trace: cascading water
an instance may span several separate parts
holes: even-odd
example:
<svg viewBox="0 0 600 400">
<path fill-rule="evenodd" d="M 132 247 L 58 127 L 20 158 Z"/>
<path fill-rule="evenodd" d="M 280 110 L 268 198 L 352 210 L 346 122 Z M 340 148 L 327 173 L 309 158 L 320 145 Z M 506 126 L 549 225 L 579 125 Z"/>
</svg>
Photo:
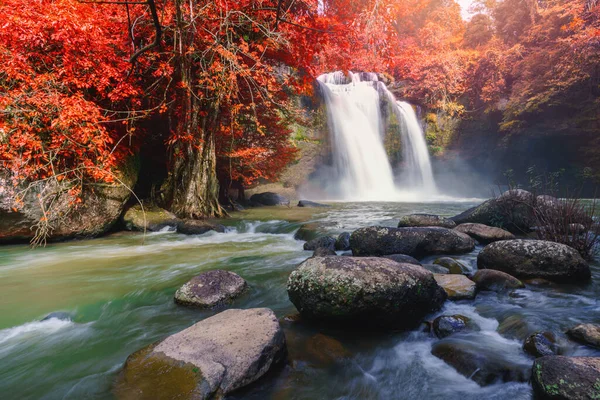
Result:
<svg viewBox="0 0 600 400">
<path fill-rule="evenodd" d="M 435 194 L 436 190 L 430 161 L 424 137 L 416 116 L 410 104 L 397 101 L 393 95 L 374 73 L 350 73 L 348 77 L 340 71 L 322 75 L 318 78 L 325 100 L 332 146 L 333 160 L 339 185 L 334 196 L 346 200 L 397 200 L 407 193 L 412 198 Z M 404 164 L 401 180 L 403 184 L 402 191 L 396 187 L 393 172 L 385 150 L 383 140 L 385 124 L 381 110 L 382 100 L 387 100 L 401 124 L 401 136 Z"/>
</svg>

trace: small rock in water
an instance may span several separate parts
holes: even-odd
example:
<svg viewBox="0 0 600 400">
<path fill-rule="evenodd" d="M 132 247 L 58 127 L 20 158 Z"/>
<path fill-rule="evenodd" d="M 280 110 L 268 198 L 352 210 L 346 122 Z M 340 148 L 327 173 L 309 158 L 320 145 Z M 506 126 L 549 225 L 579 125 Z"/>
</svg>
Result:
<svg viewBox="0 0 600 400">
<path fill-rule="evenodd" d="M 294 239 L 299 240 L 309 241 L 323 235 L 323 227 L 318 224 L 314 223 L 308 223 L 300 226 L 300 227 L 294 236 Z"/>
<path fill-rule="evenodd" d="M 165 228 L 170 228 L 175 229 L 179 223 L 179 219 L 172 213 L 154 205 L 148 204 L 142 209 L 141 205 L 136 204 L 126 211 L 122 218 L 125 226 L 126 230 L 142 231 L 146 230 L 151 231 L 159 231 Z"/>
<path fill-rule="evenodd" d="M 569 337 L 574 340 L 585 345 L 597 348 L 600 348 L 600 325 L 590 324 L 580 324 L 570 329 L 566 332 Z"/>
<path fill-rule="evenodd" d="M 179 304 L 204 308 L 209 308 L 232 300 L 242 294 L 247 287 L 246 281 L 238 275 L 232 272 L 221 270 L 213 270 L 201 274 L 193 278 L 179 289 L 175 294 L 175 302 Z"/>
<path fill-rule="evenodd" d="M 433 264 L 441 266 L 449 270 L 449 274 L 468 274 L 470 271 L 469 267 L 464 264 L 460 261 L 449 257 L 442 257 L 435 260 Z"/>
<path fill-rule="evenodd" d="M 335 251 L 329 248 L 321 247 L 320 247 L 316 249 L 313 254 L 312 257 L 318 257 L 333 256 L 337 255 Z"/>
<path fill-rule="evenodd" d="M 450 274 L 434 274 L 435 279 L 440 286 L 444 289 L 448 296 L 448 300 L 453 300 L 474 299 L 476 296 L 476 284 L 465 276 L 464 275 Z"/>
<path fill-rule="evenodd" d="M 184 234 L 191 235 L 198 235 L 203 234 L 210 231 L 213 231 L 221 233 L 225 232 L 225 227 L 222 225 L 203 220 L 196 220 L 186 219 L 178 222 L 177 227 L 177 232 Z"/>
<path fill-rule="evenodd" d="M 547 356 L 536 359 L 533 365 L 532 372 L 532 385 L 535 399 L 587 400 L 596 399 L 600 398 L 600 357 L 576 357 L 554 356 Z"/>
<path fill-rule="evenodd" d="M 476 283 L 478 290 L 485 291 L 491 291 L 500 292 L 512 289 L 524 288 L 525 286 L 521 281 L 510 275 L 500 271 L 492 270 L 487 270 L 478 270 L 471 279 Z"/>
<path fill-rule="evenodd" d="M 514 234 L 500 228 L 485 225 L 476 223 L 465 223 L 457 226 L 454 230 L 467 234 L 482 244 L 488 244 L 497 241 L 515 239 Z"/>
<path fill-rule="evenodd" d="M 411 227 L 434 227 L 453 228 L 456 226 L 455 222 L 450 219 L 436 215 L 430 214 L 411 214 L 402 217 L 399 222 L 398 228 Z"/>
<path fill-rule="evenodd" d="M 306 344 L 306 350 L 308 357 L 317 363 L 326 366 L 328 366 L 344 359 L 350 358 L 353 355 L 337 340 L 328 336 L 319 333 L 311 337 Z"/>
<path fill-rule="evenodd" d="M 535 327 L 532 326 L 523 315 L 519 314 L 515 314 L 507 317 L 502 320 L 497 328 L 497 332 L 503 336 L 511 338 L 515 338 L 520 340 L 524 340 L 531 334 L 535 331 Z"/>
<path fill-rule="evenodd" d="M 421 265 L 421 264 L 418 260 L 413 257 L 407 255 L 401 254 L 393 254 L 391 255 L 387 255 L 382 257 L 385 258 L 395 261 L 399 263 L 405 263 L 422 266 Z"/>
<path fill-rule="evenodd" d="M 299 207 L 316 208 L 327 207 L 331 207 L 330 205 L 324 204 L 319 203 L 307 200 L 300 200 L 297 206 Z"/>
<path fill-rule="evenodd" d="M 261 206 L 261 205 L 268 206 L 276 206 L 280 205 L 289 206 L 290 204 L 290 200 L 283 196 L 273 192 L 265 192 L 252 195 L 250 199 L 251 204 Z"/>
<path fill-rule="evenodd" d="M 450 274 L 450 270 L 440 265 L 434 264 L 423 264 L 422 267 L 435 274 Z"/>
<path fill-rule="evenodd" d="M 65 312 L 57 311 L 59 312 L 53 312 L 44 317 L 41 321 L 46 321 L 52 319 L 56 319 L 66 321 L 72 321 L 72 314 Z"/>
<path fill-rule="evenodd" d="M 336 239 L 330 236 L 322 236 L 315 239 L 309 241 L 304 244 L 304 250 L 315 250 L 319 248 L 326 248 L 334 250 L 335 248 Z"/>
<path fill-rule="evenodd" d="M 471 319 L 461 315 L 453 315 L 451 316 L 441 316 L 437 318 L 433 321 L 433 330 L 438 338 L 443 338 L 462 331 L 466 329 Z"/>
<path fill-rule="evenodd" d="M 341 251 L 345 251 L 350 250 L 350 233 L 348 232 L 344 232 L 340 234 L 336 240 L 335 245 L 335 250 Z"/>
<path fill-rule="evenodd" d="M 556 343 L 556 338 L 553 332 L 538 332 L 529 336 L 525 341 L 523 346 L 523 350 L 527 353 L 537 358 L 540 357 L 554 355 L 558 354 L 558 347 Z"/>
</svg>

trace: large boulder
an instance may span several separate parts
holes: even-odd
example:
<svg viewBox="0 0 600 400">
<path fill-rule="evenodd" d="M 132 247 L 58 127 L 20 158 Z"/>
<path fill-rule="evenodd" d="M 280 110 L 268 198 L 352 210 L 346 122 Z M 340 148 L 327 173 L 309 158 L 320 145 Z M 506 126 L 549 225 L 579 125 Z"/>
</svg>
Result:
<svg viewBox="0 0 600 400">
<path fill-rule="evenodd" d="M 116 223 L 131 195 L 131 189 L 135 186 L 138 175 L 136 160 L 132 157 L 115 171 L 116 181 L 112 183 L 86 183 L 79 199 L 69 193 L 70 187 L 63 182 L 49 180 L 30 184 L 25 192 L 26 186 L 13 186 L 9 172 L 0 172 L 0 243 L 30 241 L 39 234 L 43 233 L 48 241 L 57 241 L 76 238 L 87 238 L 99 236 L 109 231 Z M 40 200 L 49 213 L 44 215 Z M 36 226 L 41 221 L 47 222 L 38 226 L 43 229 L 37 230 Z M 21 203 L 16 203 L 17 197 L 21 198 Z"/>
<path fill-rule="evenodd" d="M 314 320 L 376 328 L 382 327 L 411 328 L 417 325 L 428 313 L 438 310 L 446 299 L 445 293 L 436 283 L 431 273 L 418 266 L 398 263 L 382 258 L 332 256 L 320 258 L 310 258 L 305 261 L 290 275 L 287 286 L 289 298 L 303 316 Z"/>
<path fill-rule="evenodd" d="M 153 204 L 147 204 L 143 206 L 139 204 L 136 204 L 127 210 L 123 216 L 123 224 L 127 230 L 138 231 L 159 231 L 163 229 L 168 228 L 175 230 L 181 221 L 172 213 Z"/>
<path fill-rule="evenodd" d="M 600 325 L 590 324 L 580 324 L 571 328 L 566 332 L 569 337 L 574 340 L 585 345 L 597 348 L 600 348 Z"/>
<path fill-rule="evenodd" d="M 290 206 L 290 200 L 283 196 L 273 192 L 264 192 L 262 193 L 258 193 L 251 196 L 250 200 L 251 204 L 262 206 L 276 206 L 281 205 Z"/>
<path fill-rule="evenodd" d="M 205 272 L 193 278 L 176 291 L 174 298 L 176 303 L 184 305 L 193 306 L 203 308 L 209 308 L 233 300 L 244 292 L 247 287 L 246 281 L 238 275 L 230 271 L 218 270 L 214 270 Z"/>
<path fill-rule="evenodd" d="M 547 400 L 553 399 L 570 400 L 588 400 L 600 398 L 600 357 L 568 357 L 555 355 L 538 358 L 534 362 L 532 370 L 532 383 L 534 395 L 536 399 Z"/>
<path fill-rule="evenodd" d="M 471 279 L 476 283 L 478 291 L 490 291 L 501 292 L 514 289 L 524 288 L 525 286 L 520 280 L 506 273 L 500 271 L 488 269 L 483 269 L 476 272 Z"/>
<path fill-rule="evenodd" d="M 444 290 L 450 300 L 465 300 L 474 299 L 477 293 L 476 284 L 465 276 L 457 274 L 433 274 L 436 281 Z"/>
<path fill-rule="evenodd" d="M 514 234 L 503 229 L 476 223 L 464 223 L 454 228 L 455 230 L 466 234 L 483 244 L 488 244 L 496 241 L 516 239 L 515 238 Z"/>
<path fill-rule="evenodd" d="M 374 226 L 359 229 L 353 232 L 350 238 L 350 243 L 354 256 L 380 256 L 396 254 L 403 254 L 418 258 L 436 254 L 457 254 L 471 252 L 475 246 L 474 240 L 465 234 L 444 228 L 436 227 L 396 228 Z"/>
<path fill-rule="evenodd" d="M 500 227 L 516 233 L 528 232 L 536 223 L 533 207 L 535 200 L 533 195 L 529 192 L 519 189 L 513 189 L 505 192 L 497 198 L 491 199 L 460 214 L 451 218 L 456 224 L 473 223 Z"/>
<path fill-rule="evenodd" d="M 310 240 L 303 245 L 304 250 L 315 250 L 319 248 L 325 248 L 333 250 L 335 249 L 336 239 L 330 236 L 322 236 L 317 238 Z"/>
<path fill-rule="evenodd" d="M 235 309 L 227 310 L 196 324 L 157 343 L 151 345 L 129 356 L 115 388 L 117 399 L 150 399 L 154 400 L 187 399 L 205 399 L 220 398 L 257 380 L 285 359 L 286 353 L 285 336 L 273 312 L 265 308 L 243 310 Z"/>
<path fill-rule="evenodd" d="M 541 278 L 559 282 L 569 282 L 590 280 L 591 274 L 589 266 L 576 250 L 563 244 L 553 242 L 537 240 L 526 240 L 518 239 L 495 242 L 485 247 L 478 256 L 477 263 L 479 269 L 491 269 L 498 270 L 523 279 Z"/>
<path fill-rule="evenodd" d="M 411 214 L 401 217 L 401 218 L 398 224 L 398 228 L 409 227 L 433 227 L 454 228 L 457 224 L 452 220 L 441 216 L 430 214 Z"/>
</svg>

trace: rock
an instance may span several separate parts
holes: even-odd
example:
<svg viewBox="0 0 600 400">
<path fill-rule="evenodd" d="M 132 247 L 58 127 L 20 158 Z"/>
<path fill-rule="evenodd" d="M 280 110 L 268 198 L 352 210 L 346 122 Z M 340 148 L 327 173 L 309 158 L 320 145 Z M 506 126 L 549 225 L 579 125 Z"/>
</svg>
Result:
<svg viewBox="0 0 600 400">
<path fill-rule="evenodd" d="M 505 192 L 500 196 L 494 199 L 489 200 L 458 215 L 451 218 L 456 224 L 473 223 L 477 223 L 485 225 L 501 227 L 515 233 L 530 232 L 530 227 L 534 226 L 536 221 L 532 205 L 534 202 L 533 195 L 525 190 L 517 189 Z"/>
<path fill-rule="evenodd" d="M 600 348 L 600 325 L 590 324 L 581 324 L 569 329 L 566 333 L 569 337 L 575 341 L 596 348 Z"/>
<path fill-rule="evenodd" d="M 336 241 L 336 239 L 330 236 L 322 236 L 315 239 L 309 241 L 304 244 L 304 250 L 315 250 L 319 248 L 325 248 L 329 249 L 334 250 Z"/>
<path fill-rule="evenodd" d="M 120 182 L 110 183 L 86 183 L 83 188 L 79 203 L 76 209 L 72 206 L 77 199 L 68 193 L 70 188 L 63 182 L 59 183 L 53 180 L 33 183 L 22 198 L 22 204 L 16 204 L 15 200 L 18 196 L 18 192 L 24 191 L 25 186 L 14 187 L 8 169 L 0 169 L 0 243 L 19 242 L 27 242 L 33 239 L 37 233 L 35 226 L 44 216 L 38 196 L 41 193 L 49 201 L 44 206 L 52 209 L 48 217 L 48 224 L 51 229 L 46 237 L 47 241 L 58 241 L 76 238 L 89 238 L 99 236 L 109 231 L 119 219 L 125 205 L 131 195 L 130 189 L 135 186 L 138 175 L 136 159 L 132 157 L 114 172 Z"/>
<path fill-rule="evenodd" d="M 519 278 L 541 278 L 559 282 L 587 281 L 592 277 L 589 266 L 576 250 L 563 244 L 553 242 L 537 240 L 526 240 L 518 239 L 495 242 L 485 247 L 478 256 L 477 263 L 479 269 L 492 269 L 504 272 Z"/>
<path fill-rule="evenodd" d="M 294 239 L 299 240 L 308 241 L 316 238 L 324 234 L 324 230 L 319 224 L 313 223 L 308 223 L 300 226 L 300 227 L 294 236 Z"/>
<path fill-rule="evenodd" d="M 142 210 L 141 204 L 136 204 L 127 210 L 123 216 L 123 221 L 124 225 L 127 230 L 144 231 L 159 231 L 165 228 L 169 228 L 176 229 L 180 221 L 173 213 L 154 205 L 145 204 Z"/>
<path fill-rule="evenodd" d="M 524 340 L 530 335 L 535 332 L 536 328 L 530 324 L 524 316 L 519 314 L 515 314 L 507 317 L 502 320 L 497 328 L 497 332 L 503 336 L 511 338 L 515 338 L 520 340 Z"/>
<path fill-rule="evenodd" d="M 448 296 L 448 300 L 474 299 L 476 295 L 476 284 L 465 276 L 464 275 L 450 274 L 434 274 L 435 280 L 444 290 Z"/>
<path fill-rule="evenodd" d="M 510 360 L 503 358 L 501 354 L 491 354 L 483 348 L 472 347 L 471 343 L 464 341 L 441 341 L 433 345 L 432 350 L 432 354 L 441 359 L 454 368 L 462 375 L 473 380 L 481 386 L 485 386 L 500 382 L 508 382 L 512 381 L 527 382 L 529 375 L 524 365 L 516 365 L 510 362 Z"/>
<path fill-rule="evenodd" d="M 435 260 L 432 264 L 438 265 L 447 269 L 450 274 L 467 274 L 471 272 L 468 266 L 464 265 L 461 261 L 448 257 L 443 257 Z"/>
<path fill-rule="evenodd" d="M 331 207 L 330 205 L 318 203 L 316 202 L 305 200 L 300 200 L 298 204 L 297 205 L 298 207 L 317 208 L 322 208 Z"/>
<path fill-rule="evenodd" d="M 401 254 L 392 254 L 390 255 L 386 255 L 382 257 L 385 258 L 401 263 L 405 263 L 422 266 L 421 265 L 421 264 L 418 260 L 413 257 L 407 255 Z"/>
<path fill-rule="evenodd" d="M 276 206 L 281 205 L 290 206 L 290 200 L 283 196 L 276 193 L 270 192 L 264 192 L 262 193 L 258 193 L 251 196 L 250 200 L 251 204 L 262 206 Z"/>
<path fill-rule="evenodd" d="M 457 226 L 454 230 L 464 233 L 468 235 L 483 244 L 488 244 L 496 241 L 516 239 L 515 238 L 514 234 L 503 229 L 476 223 L 465 223 Z"/>
<path fill-rule="evenodd" d="M 161 341 L 151 345 L 129 356 L 115 388 L 115 393 L 119 399 L 207 399 L 220 398 L 257 380 L 285 359 L 286 353 L 285 336 L 273 312 L 265 308 L 243 310 L 233 309 L 223 311 Z"/>
<path fill-rule="evenodd" d="M 438 338 L 443 338 L 466 329 L 470 319 L 464 316 L 460 315 L 454 315 L 450 316 L 441 316 L 437 318 L 433 321 L 432 327 L 434 332 Z"/>
<path fill-rule="evenodd" d="M 525 286 L 520 280 L 506 273 L 500 271 L 485 269 L 476 272 L 471 279 L 476 283 L 478 291 L 490 291 L 501 292 L 512 289 L 524 288 Z"/>
<path fill-rule="evenodd" d="M 222 225 L 204 220 L 193 220 L 188 219 L 184 220 L 180 220 L 177 224 L 177 232 L 184 234 L 191 235 L 198 235 L 203 234 L 207 232 L 212 231 L 223 233 L 225 232 L 225 227 Z"/>
<path fill-rule="evenodd" d="M 532 370 L 532 385 L 535 398 L 543 400 L 550 399 L 575 400 L 588 400 L 600 398 L 600 357 L 568 357 L 555 355 L 551 356 L 542 357 L 535 360 Z"/>
<path fill-rule="evenodd" d="M 437 254 L 457 254 L 470 252 L 475 248 L 475 242 L 468 235 L 444 228 L 436 227 L 394 228 L 372 226 L 354 231 L 350 238 L 350 243 L 354 256 L 380 256 L 396 254 L 404 254 L 417 258 Z"/>
<path fill-rule="evenodd" d="M 434 264 L 423 264 L 422 267 L 435 274 L 450 274 L 450 270 L 447 268 Z"/>
<path fill-rule="evenodd" d="M 440 227 L 452 229 L 456 226 L 455 222 L 447 218 L 436 215 L 428 214 L 411 214 L 402 217 L 399 222 L 398 228 L 411 227 Z"/>
<path fill-rule="evenodd" d="M 230 271 L 218 270 L 214 270 L 205 272 L 193 278 L 179 289 L 175 294 L 175 302 L 179 304 L 204 308 L 209 308 L 232 300 L 242 294 L 247 287 L 246 281 L 238 275 Z"/>
<path fill-rule="evenodd" d="M 322 247 L 318 247 L 313 253 L 312 257 L 318 257 L 333 256 L 337 255 L 335 251 L 329 248 Z"/>
<path fill-rule="evenodd" d="M 72 321 L 73 317 L 73 315 L 67 312 L 63 312 L 59 311 L 60 312 L 53 312 L 45 316 L 41 321 L 46 321 L 52 319 L 57 319 L 65 321 Z"/>
<path fill-rule="evenodd" d="M 335 245 L 335 250 L 341 251 L 345 251 L 350 250 L 350 233 L 348 232 L 344 232 L 340 234 L 336 240 Z"/>
<path fill-rule="evenodd" d="M 352 355 L 339 341 L 323 334 L 319 333 L 309 338 L 306 344 L 306 353 L 310 359 L 321 365 L 327 366 L 351 357 Z"/>
<path fill-rule="evenodd" d="M 428 313 L 438 310 L 445 300 L 446 296 L 444 292 L 436 283 L 431 273 L 418 266 L 407 264 L 401 264 L 381 258 L 331 256 L 333 257 L 310 258 L 305 261 L 290 275 L 287 287 L 289 298 L 303 316 L 313 320 L 352 325 L 362 328 L 385 328 L 389 327 L 407 329 L 415 327 Z"/>
<path fill-rule="evenodd" d="M 558 354 L 558 347 L 556 343 L 556 339 L 555 335 L 551 332 L 536 332 L 528 337 L 525 341 L 523 346 L 523 350 L 536 358 L 546 356 L 554 355 Z"/>
</svg>

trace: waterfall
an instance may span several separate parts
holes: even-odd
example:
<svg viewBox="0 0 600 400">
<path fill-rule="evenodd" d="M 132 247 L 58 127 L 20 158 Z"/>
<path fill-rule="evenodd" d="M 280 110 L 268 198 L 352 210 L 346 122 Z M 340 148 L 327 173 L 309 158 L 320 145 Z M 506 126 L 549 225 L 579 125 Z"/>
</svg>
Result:
<svg viewBox="0 0 600 400">
<path fill-rule="evenodd" d="M 434 194 L 436 190 L 430 161 L 423 133 L 412 106 L 405 102 L 399 102 L 374 73 L 351 73 L 347 76 L 340 71 L 319 76 L 318 81 L 323 93 L 326 105 L 331 142 L 334 167 L 338 184 L 328 189 L 335 192 L 333 196 L 345 200 L 397 200 L 404 194 L 420 195 Z M 381 106 L 387 101 L 401 123 L 401 137 L 404 164 L 401 176 L 402 189 L 397 188 L 393 171 L 387 156 L 383 141 L 386 123 Z"/>
</svg>

